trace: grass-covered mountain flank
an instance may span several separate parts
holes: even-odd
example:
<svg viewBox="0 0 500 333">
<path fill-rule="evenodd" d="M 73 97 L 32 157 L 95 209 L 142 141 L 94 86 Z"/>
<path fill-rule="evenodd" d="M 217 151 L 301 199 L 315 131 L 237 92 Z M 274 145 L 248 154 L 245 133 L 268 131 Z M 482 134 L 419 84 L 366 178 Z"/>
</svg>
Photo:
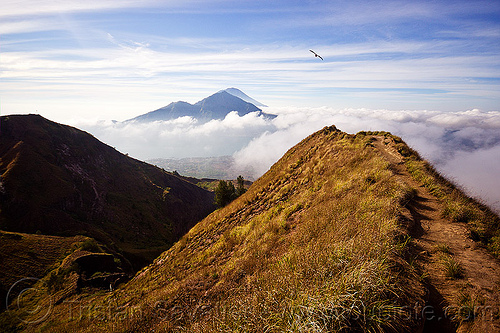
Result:
<svg viewBox="0 0 500 333">
<path fill-rule="evenodd" d="M 136 267 L 140 267 L 153 259 L 177 240 L 195 224 L 213 210 L 213 194 L 160 169 L 122 154 L 86 133 L 75 128 L 55 123 L 36 115 L 2 116 L 0 122 L 0 229 L 8 231 L 59 236 L 85 235 L 96 239 L 116 252 L 121 252 Z"/>
<path fill-rule="evenodd" d="M 0 310 L 4 310 L 6 306 L 5 301 L 7 294 L 9 288 L 21 279 L 28 277 L 40 279 L 49 273 L 60 260 L 90 239 L 84 236 L 64 237 L 24 234 L 0 231 L 0 251 L 1 255 L 0 266 L 0 295 L 1 297 Z"/>
<path fill-rule="evenodd" d="M 27 332 L 288 332 L 453 332 L 467 329 L 474 332 L 499 331 L 498 320 L 500 266 L 497 261 L 499 238 L 499 219 L 485 207 L 468 198 L 438 174 L 400 139 L 387 133 L 370 133 L 346 134 L 331 126 L 313 134 L 291 149 L 241 196 L 227 206 L 214 212 L 196 225 L 172 247 L 136 275 L 131 281 L 108 293 L 75 295 L 52 307 L 44 321 L 31 322 L 27 306 L 7 313 L 1 318 L 6 322 L 17 322 L 17 328 Z M 45 303 L 51 297 L 41 284 L 37 291 Z"/>
</svg>

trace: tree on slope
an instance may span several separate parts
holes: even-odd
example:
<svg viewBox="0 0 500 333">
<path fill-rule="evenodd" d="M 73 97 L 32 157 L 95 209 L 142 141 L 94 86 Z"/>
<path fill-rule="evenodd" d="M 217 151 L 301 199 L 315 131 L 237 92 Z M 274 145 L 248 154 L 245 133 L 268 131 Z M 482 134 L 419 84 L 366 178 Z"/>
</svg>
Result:
<svg viewBox="0 0 500 333">
<path fill-rule="evenodd" d="M 215 202 L 217 206 L 221 207 L 225 206 L 235 199 L 247 191 L 244 187 L 244 178 L 240 175 L 237 179 L 237 189 L 231 181 L 220 180 L 216 189 L 215 190 Z"/>
<path fill-rule="evenodd" d="M 227 182 L 224 180 L 220 180 L 217 187 L 215 191 L 215 202 L 219 207 L 223 207 L 227 205 L 229 203 L 236 198 L 235 188 L 231 181 Z"/>
<path fill-rule="evenodd" d="M 236 196 L 240 196 L 247 191 L 246 190 L 244 187 L 244 179 L 241 175 L 237 177 L 237 181 Z"/>
</svg>

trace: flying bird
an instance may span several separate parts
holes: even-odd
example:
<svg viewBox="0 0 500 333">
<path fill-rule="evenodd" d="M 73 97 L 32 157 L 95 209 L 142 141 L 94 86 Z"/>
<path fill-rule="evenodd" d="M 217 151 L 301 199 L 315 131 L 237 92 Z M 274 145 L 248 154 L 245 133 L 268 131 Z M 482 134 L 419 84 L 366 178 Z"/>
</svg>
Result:
<svg viewBox="0 0 500 333">
<path fill-rule="evenodd" d="M 322 57 L 312 50 L 308 50 L 313 53 L 315 57 L 318 57 L 322 60 L 324 60 Z"/>
</svg>

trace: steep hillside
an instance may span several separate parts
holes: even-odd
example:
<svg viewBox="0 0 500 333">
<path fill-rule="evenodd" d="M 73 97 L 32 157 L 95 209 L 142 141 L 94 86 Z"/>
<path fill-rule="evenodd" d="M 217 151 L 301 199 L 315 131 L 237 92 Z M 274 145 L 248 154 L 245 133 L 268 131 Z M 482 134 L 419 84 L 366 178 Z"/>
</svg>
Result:
<svg viewBox="0 0 500 333">
<path fill-rule="evenodd" d="M 63 236 L 85 235 L 93 237 L 116 251 L 121 251 L 137 267 L 144 265 L 172 244 L 196 223 L 213 210 L 213 194 L 189 183 L 156 167 L 128 157 L 99 141 L 87 133 L 71 127 L 55 123 L 36 115 L 1 117 L 0 158 L 0 230 Z"/>
<path fill-rule="evenodd" d="M 69 237 L 62 237 L 24 234 L 7 232 L 0 231 L 0 297 L 0 311 L 6 308 L 5 300 L 8 289 L 18 281 L 27 277 L 42 278 L 57 262 L 76 249 L 79 244 L 83 244 L 88 238 L 83 236 Z"/>
<path fill-rule="evenodd" d="M 49 289 L 53 296 L 57 296 L 60 302 L 70 295 L 77 293 L 78 288 L 92 287 L 109 289 L 109 286 L 127 281 L 134 274 L 124 257 L 89 237 L 82 236 L 66 237 L 19 233 L 0 231 L 0 312 L 5 310 L 8 306 L 6 299 L 10 302 L 15 301 L 18 291 L 32 287 L 36 282 L 42 281 Z M 97 271 L 98 275 L 92 276 Z"/>
<path fill-rule="evenodd" d="M 2 319 L 16 322 L 27 332 L 45 331 L 58 332 L 78 331 L 85 332 L 248 332 L 405 332 L 451 332 L 468 329 L 475 332 L 498 331 L 499 295 L 497 285 L 500 274 L 500 266 L 493 255 L 500 239 L 498 218 L 485 207 L 468 198 L 437 174 L 398 138 L 386 133 L 360 133 L 353 135 L 342 133 L 332 126 L 315 133 L 294 147 L 243 195 L 224 208 L 216 211 L 195 226 L 178 242 L 135 276 L 129 283 L 106 295 L 81 295 L 51 308 L 44 320 L 36 321 L 23 306 Z M 440 230 L 447 236 L 440 238 Z M 44 296 L 45 305 L 50 297 Z"/>
</svg>

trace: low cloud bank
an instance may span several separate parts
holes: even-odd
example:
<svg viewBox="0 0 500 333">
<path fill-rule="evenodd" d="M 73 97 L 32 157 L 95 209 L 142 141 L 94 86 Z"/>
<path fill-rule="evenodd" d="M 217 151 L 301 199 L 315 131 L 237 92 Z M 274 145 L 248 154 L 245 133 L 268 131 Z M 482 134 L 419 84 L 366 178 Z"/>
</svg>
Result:
<svg viewBox="0 0 500 333">
<path fill-rule="evenodd" d="M 357 109 L 336 110 L 331 108 L 298 109 L 274 110 L 280 116 L 274 120 L 277 130 L 272 133 L 265 133 L 251 141 L 246 147 L 235 153 L 236 162 L 241 166 L 253 166 L 256 175 L 263 173 L 289 148 L 306 136 L 325 126 L 333 124 L 345 132 L 354 133 L 363 130 L 385 130 L 402 137 L 407 143 L 433 164 L 443 174 L 462 187 L 469 194 L 483 200 L 498 212 L 500 212 L 500 144 L 500 112 L 483 112 L 476 110 L 457 112 L 419 111 L 400 111 Z"/>
<path fill-rule="evenodd" d="M 235 112 L 228 114 L 225 119 L 201 123 L 189 117 L 184 117 L 171 121 L 148 123 L 122 123 L 106 121 L 92 122 L 72 122 L 75 126 L 85 129 L 101 140 L 134 157 L 144 160 L 156 158 L 209 157 L 214 156 L 233 155 L 235 159 L 235 167 L 246 171 L 247 175 L 257 179 L 290 148 L 307 136 L 325 126 L 334 125 L 345 132 L 354 133 L 363 130 L 380 130 L 389 131 L 401 137 L 425 158 L 435 165 L 438 170 L 464 188 L 469 194 L 482 199 L 500 213 L 500 128 L 500 111 L 484 112 L 477 110 L 470 110 L 458 112 L 352 109 L 323 108 L 266 108 L 264 112 L 279 115 L 271 120 L 253 113 L 241 117 Z"/>
<path fill-rule="evenodd" d="M 256 112 L 247 114 L 241 117 L 235 112 L 231 112 L 222 120 L 214 120 L 205 123 L 201 123 L 190 117 L 183 117 L 169 121 L 159 121 L 146 123 L 136 122 L 88 121 L 74 120 L 71 124 L 91 133 L 100 140 L 133 157 L 143 160 L 158 158 L 209 157 L 216 156 L 230 155 L 244 147 L 254 138 L 260 136 L 263 132 L 274 130 L 272 123 Z"/>
</svg>

